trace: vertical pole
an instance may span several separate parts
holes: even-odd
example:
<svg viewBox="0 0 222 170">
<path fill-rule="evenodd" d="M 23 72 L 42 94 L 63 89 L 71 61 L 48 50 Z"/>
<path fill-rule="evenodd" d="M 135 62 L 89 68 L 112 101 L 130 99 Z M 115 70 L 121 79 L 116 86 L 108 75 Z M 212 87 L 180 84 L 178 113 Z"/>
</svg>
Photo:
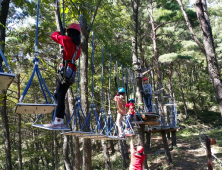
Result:
<svg viewBox="0 0 222 170">
<path fill-rule="evenodd" d="M 172 143 L 172 147 L 176 146 L 177 145 L 176 140 L 176 131 L 173 131 L 171 132 L 172 138 L 171 137 Z"/>
<path fill-rule="evenodd" d="M 151 148 L 150 149 L 151 137 L 151 133 L 147 132 L 146 135 L 146 150 L 148 154 L 148 150 L 149 152 Z"/>
<path fill-rule="evenodd" d="M 172 160 L 170 152 L 169 147 L 167 142 L 166 133 L 167 132 L 163 131 L 161 133 L 164 146 L 166 154 L 167 160 L 168 165 L 169 164 L 172 163 Z"/>
<path fill-rule="evenodd" d="M 206 135 L 206 140 L 205 138 L 206 144 L 206 148 L 207 158 L 208 170 L 213 170 L 213 166 L 211 152 L 210 142 L 209 135 Z"/>
</svg>

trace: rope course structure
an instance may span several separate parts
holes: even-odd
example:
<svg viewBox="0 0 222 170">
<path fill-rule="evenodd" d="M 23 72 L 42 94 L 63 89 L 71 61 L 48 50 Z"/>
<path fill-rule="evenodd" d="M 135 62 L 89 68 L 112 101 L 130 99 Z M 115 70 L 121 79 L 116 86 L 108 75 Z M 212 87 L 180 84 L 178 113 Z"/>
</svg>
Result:
<svg viewBox="0 0 222 170">
<path fill-rule="evenodd" d="M 73 118 L 74 118 L 72 129 L 69 133 L 61 133 L 67 135 L 71 135 L 82 136 L 95 134 L 106 135 L 107 138 L 113 138 L 116 134 L 118 137 L 118 133 L 115 127 L 116 125 L 112 121 L 111 108 L 111 89 L 113 90 L 117 89 L 121 85 L 126 88 L 127 96 L 128 100 L 131 96 L 136 100 L 135 89 L 135 74 L 133 69 L 125 66 L 117 61 L 115 57 L 113 57 L 107 48 L 103 44 L 99 38 L 94 33 L 92 29 L 84 18 L 80 13 L 76 5 L 75 5 L 72 0 L 69 2 L 71 2 L 79 14 L 80 18 L 88 25 L 89 29 L 92 33 L 92 67 L 89 73 L 92 77 L 91 83 L 92 83 L 91 97 L 91 101 L 89 113 L 87 117 L 85 115 L 82 110 L 80 95 L 80 90 L 79 85 L 80 77 L 79 73 L 80 71 L 78 68 L 78 85 L 75 109 L 69 121 L 66 116 L 67 123 L 64 129 L 62 127 L 60 130 L 70 130 L 68 124 L 71 123 Z M 53 110 L 52 123 L 55 118 L 56 104 L 54 99 L 50 93 L 41 75 L 40 71 L 38 67 L 39 63 L 38 50 L 38 28 L 39 6 L 39 0 L 38 0 L 37 9 L 36 29 L 35 52 L 35 57 L 33 61 L 34 65 L 34 69 L 29 81 L 19 101 L 16 106 L 16 113 L 22 114 L 26 113 L 37 114 L 41 114 L 35 122 L 33 126 L 50 130 L 58 130 L 60 129 L 52 128 L 44 128 L 43 125 L 38 125 L 36 124 L 43 114 L 51 113 Z M 95 46 L 100 46 L 97 44 L 101 44 L 102 52 L 102 71 L 101 102 L 95 99 L 94 93 L 94 89 L 98 89 L 98 86 L 94 86 L 94 74 L 96 70 L 94 66 L 94 60 Z M 43 104 L 23 103 L 22 102 L 32 82 L 35 72 L 37 75 L 42 92 L 47 103 Z M 159 121 L 150 121 L 148 117 L 158 117 L 158 114 L 150 114 L 146 112 L 146 106 L 144 106 L 144 111 L 141 111 L 136 108 L 136 112 L 133 123 L 135 128 L 139 128 L 139 125 L 159 125 Z M 109 86 L 108 84 L 109 94 L 109 98 L 108 111 L 107 116 L 104 111 L 107 106 L 103 104 L 103 86 L 107 87 L 103 85 L 103 73 L 104 67 L 108 67 L 109 63 Z M 96 122 L 96 127 L 93 132 L 90 126 L 90 116 L 94 114 Z M 94 101 L 101 104 L 101 108 L 99 116 L 97 115 L 96 105 Z M 105 51 L 109 54 L 110 62 L 104 62 L 104 56 Z M 65 6 L 63 0 L 63 29 L 65 26 Z M 114 87 L 111 81 L 111 77 L 115 77 L 116 82 L 116 86 Z M 52 101 L 48 101 L 46 96 L 47 92 Z M 171 125 L 176 127 L 176 122 L 172 120 Z M 176 107 L 172 105 L 173 112 L 177 113 L 176 112 Z M 176 119 L 176 114 L 172 114 L 172 117 Z M 102 118 L 103 116 L 104 126 L 101 124 Z M 116 65 L 115 66 L 112 71 L 112 65 Z M 80 67 L 80 58 L 78 67 Z M 156 105 L 158 109 L 158 102 Z M 96 65 L 98 64 L 98 58 Z M 2 70 L 0 66 L 0 72 Z M 120 74 L 121 78 L 118 78 Z M 98 80 L 98 77 L 95 78 Z"/>
<path fill-rule="evenodd" d="M 38 27 L 39 9 L 39 0 L 38 0 L 37 9 L 36 29 L 35 50 L 35 57 L 33 61 L 34 65 L 34 67 L 33 72 L 28 82 L 26 87 L 23 92 L 22 96 L 20 98 L 19 103 L 16 104 L 16 106 L 15 113 L 22 114 L 46 114 L 50 113 L 55 109 L 57 105 L 56 105 L 53 97 L 49 91 L 43 79 L 38 66 L 39 65 L 38 50 Z M 35 75 L 36 72 L 37 76 L 37 77 L 43 94 L 45 99 L 46 104 L 27 103 L 22 103 L 29 88 Z M 51 101 L 48 101 L 46 94 L 50 97 Z"/>
</svg>

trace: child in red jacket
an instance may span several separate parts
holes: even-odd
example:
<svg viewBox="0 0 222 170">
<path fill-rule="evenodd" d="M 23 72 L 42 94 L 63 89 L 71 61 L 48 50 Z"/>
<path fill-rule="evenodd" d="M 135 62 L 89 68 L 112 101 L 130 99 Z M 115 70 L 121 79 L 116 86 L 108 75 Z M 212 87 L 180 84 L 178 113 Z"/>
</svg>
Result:
<svg viewBox="0 0 222 170">
<path fill-rule="evenodd" d="M 128 104 L 127 102 L 125 106 L 129 108 L 127 114 L 126 120 L 127 126 L 127 133 L 131 134 L 134 132 L 130 129 L 134 129 L 132 123 L 133 118 L 134 120 L 135 108 L 135 104 L 134 106 L 135 101 L 134 99 L 130 99 Z"/>
<path fill-rule="evenodd" d="M 131 161 L 129 170 L 143 170 L 143 163 L 145 159 L 145 154 L 143 153 L 144 149 L 143 147 L 138 145 L 136 149 L 134 148 L 133 143 L 133 138 L 131 135 L 130 147 L 131 157 Z"/>
<path fill-rule="evenodd" d="M 80 37 L 81 29 L 79 24 L 73 23 L 68 27 L 67 32 L 68 36 L 64 36 L 59 32 L 55 32 L 51 35 L 51 39 L 57 43 L 63 46 L 63 60 L 67 61 L 67 67 L 65 68 L 64 64 L 60 63 L 60 70 L 65 72 L 65 79 L 69 81 L 62 82 L 59 80 L 57 80 L 57 84 L 55 98 L 56 99 L 58 103 L 56 111 L 56 116 L 54 122 L 44 125 L 46 127 L 60 128 L 64 127 L 64 123 L 63 123 L 65 111 L 65 96 L 67 91 L 71 84 L 75 82 L 76 68 L 75 64 L 74 63 L 79 57 L 81 52 Z M 77 54 L 74 58 L 74 52 L 77 52 Z"/>
</svg>

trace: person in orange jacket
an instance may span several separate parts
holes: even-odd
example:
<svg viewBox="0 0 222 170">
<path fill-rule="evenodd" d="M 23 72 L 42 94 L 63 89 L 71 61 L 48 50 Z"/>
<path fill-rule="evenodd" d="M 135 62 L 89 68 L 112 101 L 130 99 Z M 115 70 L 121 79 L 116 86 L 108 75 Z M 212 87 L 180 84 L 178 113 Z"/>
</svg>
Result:
<svg viewBox="0 0 222 170">
<path fill-rule="evenodd" d="M 64 79 L 68 80 L 69 81 L 62 82 L 61 80 L 57 79 L 57 84 L 56 88 L 55 99 L 57 100 L 57 104 L 56 115 L 54 122 L 44 125 L 46 127 L 60 128 L 64 127 L 64 123 L 63 123 L 65 111 L 65 96 L 71 84 L 73 84 L 75 81 L 76 70 L 77 70 L 76 66 L 74 63 L 80 56 L 81 50 L 81 46 L 80 41 L 81 43 L 80 37 L 81 29 L 80 25 L 76 23 L 71 23 L 73 24 L 70 24 L 67 30 L 67 36 L 63 35 L 62 36 L 60 32 L 55 32 L 51 35 L 51 39 L 57 43 L 63 46 L 63 63 L 60 64 L 60 68 L 61 72 L 65 72 Z M 64 62 L 66 62 L 67 63 L 67 67 L 65 67 Z M 77 52 L 76 56 L 74 54 Z"/>
<path fill-rule="evenodd" d="M 114 98 L 115 103 L 116 101 L 117 107 L 117 117 L 116 124 L 118 128 L 119 134 L 119 135 L 121 138 L 125 138 L 125 136 L 122 129 L 122 121 L 125 114 L 126 116 L 126 111 L 125 106 L 126 102 L 125 101 L 125 89 L 122 87 L 121 86 L 118 90 L 118 92 L 116 96 Z"/>
</svg>

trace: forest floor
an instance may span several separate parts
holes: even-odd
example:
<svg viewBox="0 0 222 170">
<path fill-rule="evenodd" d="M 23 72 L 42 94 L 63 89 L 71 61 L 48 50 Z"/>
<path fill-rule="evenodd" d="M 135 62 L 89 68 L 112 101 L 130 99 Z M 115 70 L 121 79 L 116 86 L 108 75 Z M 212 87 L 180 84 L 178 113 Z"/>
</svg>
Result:
<svg viewBox="0 0 222 170">
<path fill-rule="evenodd" d="M 208 169 L 207 164 L 206 149 L 202 146 L 199 137 L 202 133 L 201 138 L 203 143 L 205 144 L 205 136 L 210 134 L 210 137 L 216 137 L 217 145 L 211 145 L 211 151 L 218 159 L 222 161 L 222 144 L 221 146 L 222 141 L 221 137 L 222 135 L 222 131 L 220 126 L 222 125 L 220 115 L 216 114 L 213 115 L 208 113 L 207 116 L 203 116 L 198 119 L 194 117 L 190 117 L 187 121 L 179 124 L 185 128 L 177 133 L 177 147 L 172 147 L 171 143 L 171 139 L 168 139 L 168 143 L 170 150 L 172 160 L 172 164 L 168 165 L 166 160 L 164 148 L 161 136 L 158 134 L 152 134 L 151 139 L 151 149 L 147 154 L 149 170 L 203 170 Z M 222 170 L 222 166 L 213 158 L 213 168 L 216 170 Z M 219 127 L 217 131 L 211 129 L 216 129 L 214 128 Z M 208 129 L 208 130 L 203 132 L 203 129 Z"/>
<path fill-rule="evenodd" d="M 166 160 L 162 139 L 160 136 L 153 136 L 151 140 L 153 144 L 151 150 L 147 155 L 148 159 L 148 165 L 150 170 L 162 170 L 166 169 L 179 170 L 202 170 L 207 169 L 207 162 L 205 149 L 201 146 L 201 144 L 199 140 L 199 135 L 194 135 L 189 139 L 177 137 L 177 147 L 172 148 L 170 140 L 168 140 L 169 142 L 168 143 L 170 147 L 170 151 L 172 160 L 172 164 L 168 165 Z"/>
</svg>

